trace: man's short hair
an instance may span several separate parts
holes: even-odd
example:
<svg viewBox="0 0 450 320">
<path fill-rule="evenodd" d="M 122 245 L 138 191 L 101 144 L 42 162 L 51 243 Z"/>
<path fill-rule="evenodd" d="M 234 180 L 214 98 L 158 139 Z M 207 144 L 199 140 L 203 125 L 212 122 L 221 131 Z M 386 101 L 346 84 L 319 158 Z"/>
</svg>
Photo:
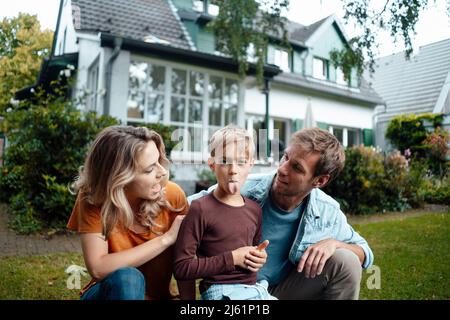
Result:
<svg viewBox="0 0 450 320">
<path fill-rule="evenodd" d="M 290 145 L 299 145 L 304 150 L 309 153 L 313 152 L 321 154 L 315 168 L 314 177 L 321 175 L 330 175 L 330 181 L 337 177 L 344 167 L 345 159 L 345 152 L 343 147 L 336 137 L 329 132 L 318 128 L 309 128 L 296 131 L 291 138 Z"/>
</svg>

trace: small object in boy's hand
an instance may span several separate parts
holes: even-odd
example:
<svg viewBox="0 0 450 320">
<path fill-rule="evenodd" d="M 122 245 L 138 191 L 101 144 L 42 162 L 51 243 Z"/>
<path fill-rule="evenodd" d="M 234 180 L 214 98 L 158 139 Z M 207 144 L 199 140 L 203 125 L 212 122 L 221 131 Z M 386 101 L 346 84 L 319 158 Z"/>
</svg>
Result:
<svg viewBox="0 0 450 320">
<path fill-rule="evenodd" d="M 265 249 L 269 244 L 269 240 L 266 240 L 264 241 L 260 244 L 258 245 L 257 250 L 260 250 L 261 251 Z"/>
</svg>

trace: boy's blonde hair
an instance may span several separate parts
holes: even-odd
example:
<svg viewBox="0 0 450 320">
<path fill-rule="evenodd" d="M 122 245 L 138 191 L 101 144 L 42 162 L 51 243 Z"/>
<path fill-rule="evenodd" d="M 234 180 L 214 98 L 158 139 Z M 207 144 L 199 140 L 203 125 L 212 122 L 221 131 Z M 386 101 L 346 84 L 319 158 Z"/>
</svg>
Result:
<svg viewBox="0 0 450 320">
<path fill-rule="evenodd" d="M 232 143 L 236 143 L 236 153 L 240 152 L 244 149 L 246 160 L 252 160 L 254 155 L 255 148 L 252 135 L 244 129 L 233 125 L 229 125 L 216 131 L 212 136 L 209 141 L 210 154 L 212 158 L 219 156 L 225 157 L 228 155 L 226 151 L 226 146 Z"/>
</svg>

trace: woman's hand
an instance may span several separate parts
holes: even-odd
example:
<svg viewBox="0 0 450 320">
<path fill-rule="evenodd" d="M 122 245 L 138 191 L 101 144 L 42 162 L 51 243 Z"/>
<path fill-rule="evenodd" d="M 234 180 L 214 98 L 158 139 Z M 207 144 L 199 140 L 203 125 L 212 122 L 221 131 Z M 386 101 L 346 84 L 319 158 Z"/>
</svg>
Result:
<svg viewBox="0 0 450 320">
<path fill-rule="evenodd" d="M 185 215 L 178 215 L 174 220 L 170 228 L 163 236 L 165 240 L 165 244 L 169 246 L 175 244 L 178 234 L 180 227 L 182 222 L 185 217 Z"/>
</svg>

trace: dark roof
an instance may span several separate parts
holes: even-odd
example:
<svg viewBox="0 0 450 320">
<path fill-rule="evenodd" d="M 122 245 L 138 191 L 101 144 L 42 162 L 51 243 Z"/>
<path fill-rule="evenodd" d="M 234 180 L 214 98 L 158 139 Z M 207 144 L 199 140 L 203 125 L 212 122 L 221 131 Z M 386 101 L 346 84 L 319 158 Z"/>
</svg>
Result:
<svg viewBox="0 0 450 320">
<path fill-rule="evenodd" d="M 167 1 L 163 0 L 72 0 L 72 5 L 79 7 L 80 19 L 79 24 L 74 23 L 76 29 L 81 31 L 104 32 L 143 41 L 145 37 L 152 36 L 165 41 L 168 41 L 170 46 L 186 49 L 190 48 L 188 37 L 181 22 L 171 6 Z"/>
<path fill-rule="evenodd" d="M 179 48 L 162 44 L 148 43 L 135 39 L 121 37 L 121 47 L 122 49 L 134 52 L 140 52 L 150 56 L 163 57 L 163 59 L 178 61 L 188 61 L 192 64 L 204 67 L 208 67 L 230 72 L 238 72 L 238 63 L 229 57 L 192 50 Z M 112 34 L 102 33 L 101 36 L 101 46 L 104 46 L 114 48 L 117 36 Z M 270 64 L 265 64 L 263 71 L 264 77 L 272 78 L 281 72 L 280 68 L 275 65 Z M 255 74 L 257 70 L 255 64 L 249 63 L 249 74 Z"/>
<path fill-rule="evenodd" d="M 302 75 L 291 73 L 282 73 L 274 78 L 274 82 L 308 90 L 311 90 L 325 94 L 363 102 L 371 105 L 384 104 L 384 102 L 380 96 L 375 92 L 363 78 L 360 78 L 360 86 L 354 90 L 350 89 L 350 88 L 338 85 L 334 85 L 330 83 L 321 83 L 321 81 L 310 77 L 306 77 Z"/>
<path fill-rule="evenodd" d="M 289 40 L 292 40 L 302 42 L 306 42 L 311 36 L 329 17 L 330 16 L 327 17 L 322 19 L 308 26 L 305 26 L 298 23 L 292 22 L 294 21 L 289 21 L 287 28 L 287 29 L 289 33 Z"/>
<path fill-rule="evenodd" d="M 78 53 L 70 53 L 50 58 L 44 58 L 40 71 L 38 75 L 36 83 L 32 85 L 19 90 L 15 94 L 15 99 L 20 100 L 28 99 L 33 97 L 33 92 L 37 87 L 41 86 L 47 92 L 53 93 L 52 81 L 58 79 L 60 74 L 60 70 L 67 69 L 68 65 L 73 65 L 76 69 L 78 61 Z"/>
</svg>

